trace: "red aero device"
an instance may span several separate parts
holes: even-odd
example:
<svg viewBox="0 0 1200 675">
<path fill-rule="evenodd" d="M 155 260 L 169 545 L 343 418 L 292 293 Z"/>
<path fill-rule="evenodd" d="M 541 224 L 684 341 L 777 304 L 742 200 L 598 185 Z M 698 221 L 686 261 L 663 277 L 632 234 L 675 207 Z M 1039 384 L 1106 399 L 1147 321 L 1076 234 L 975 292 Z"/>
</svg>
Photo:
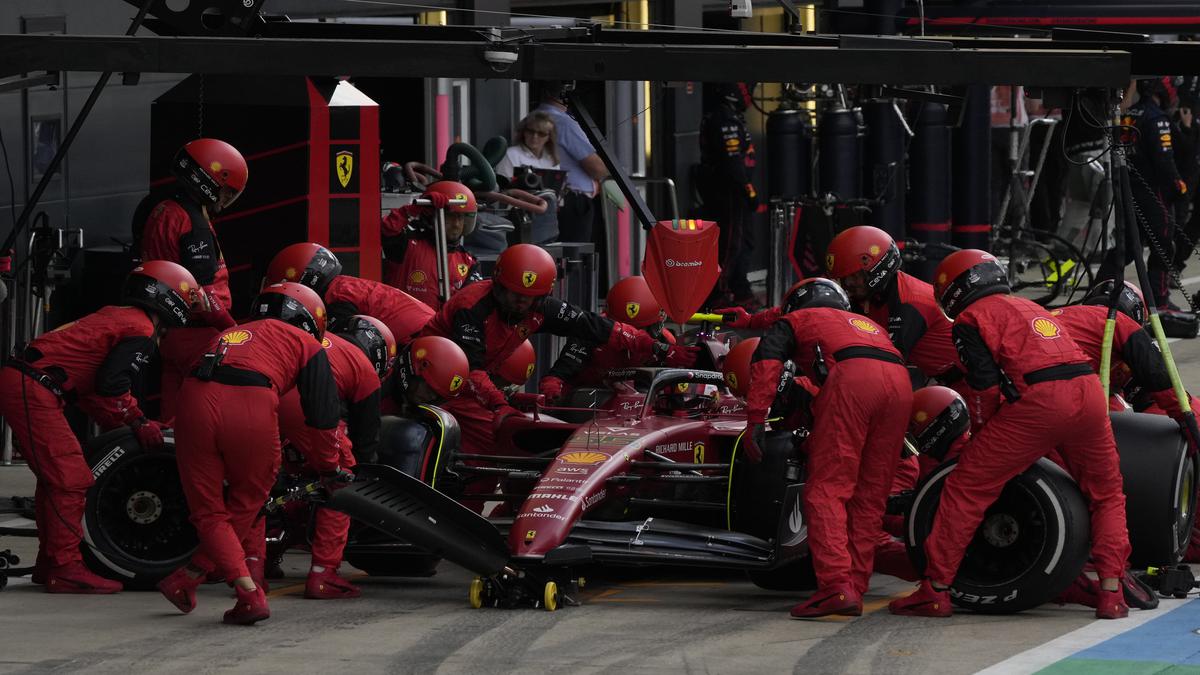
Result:
<svg viewBox="0 0 1200 675">
<path fill-rule="evenodd" d="M 681 324 L 687 322 L 704 303 L 719 277 L 718 244 L 719 226 L 713 221 L 681 219 L 661 221 L 648 233 L 646 254 L 643 263 L 642 272 L 652 292 L 659 301 L 672 321 Z"/>
</svg>

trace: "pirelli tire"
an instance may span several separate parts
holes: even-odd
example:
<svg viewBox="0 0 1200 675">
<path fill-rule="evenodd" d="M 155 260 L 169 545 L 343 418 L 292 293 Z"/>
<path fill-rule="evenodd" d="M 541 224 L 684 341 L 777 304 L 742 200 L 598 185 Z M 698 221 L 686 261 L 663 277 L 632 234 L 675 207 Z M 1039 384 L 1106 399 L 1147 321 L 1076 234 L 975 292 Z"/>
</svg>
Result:
<svg viewBox="0 0 1200 675">
<path fill-rule="evenodd" d="M 1048 602 L 1062 592 L 1081 573 L 1089 553 L 1090 521 L 1086 502 L 1073 480 L 1055 463 L 1042 459 L 1009 482 L 996 502 L 988 509 L 967 550 L 952 587 L 952 600 L 957 606 L 988 614 L 1005 614 L 1023 611 Z M 931 529 L 945 482 L 957 464 L 956 459 L 939 467 L 918 485 L 906 523 L 906 546 L 916 569 L 923 570 L 926 562 L 923 547 Z"/>
<path fill-rule="evenodd" d="M 96 482 L 88 491 L 82 527 L 84 561 L 93 572 L 122 582 L 127 589 L 151 590 L 159 580 L 191 558 L 199 543 L 188 517 L 189 513 L 179 477 L 174 451 L 174 439 L 171 431 L 164 434 L 166 446 L 163 451 L 151 453 L 143 450 L 126 426 L 94 438 L 83 450 Z"/>
<path fill-rule="evenodd" d="M 1129 563 L 1137 569 L 1151 566 L 1166 567 L 1178 563 L 1186 552 L 1194 524 L 1200 462 L 1191 454 L 1176 422 L 1163 415 L 1123 412 L 1110 415 L 1118 448 L 1126 502 L 1127 525 L 1132 549 Z"/>
</svg>

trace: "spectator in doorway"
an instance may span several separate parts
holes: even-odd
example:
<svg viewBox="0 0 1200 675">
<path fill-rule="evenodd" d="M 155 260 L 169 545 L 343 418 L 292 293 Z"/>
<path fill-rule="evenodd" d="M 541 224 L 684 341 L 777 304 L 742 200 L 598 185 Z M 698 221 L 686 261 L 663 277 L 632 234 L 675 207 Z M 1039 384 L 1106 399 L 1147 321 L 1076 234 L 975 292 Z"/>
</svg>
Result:
<svg viewBox="0 0 1200 675">
<path fill-rule="evenodd" d="M 516 167 L 529 167 L 541 169 L 560 169 L 558 148 L 556 137 L 557 133 L 554 121 L 548 113 L 538 110 L 524 117 L 519 123 L 512 144 L 508 148 L 505 156 L 495 167 L 496 174 L 512 179 Z"/>
<path fill-rule="evenodd" d="M 567 107 L 564 101 L 565 83 L 561 81 L 541 81 L 534 84 L 541 103 L 534 113 L 545 113 L 553 122 L 556 132 L 556 142 L 561 168 L 567 172 L 566 184 L 558 213 L 560 240 L 570 242 L 591 242 L 594 201 L 600 182 L 609 176 L 609 172 L 577 121 L 567 113 Z"/>
</svg>

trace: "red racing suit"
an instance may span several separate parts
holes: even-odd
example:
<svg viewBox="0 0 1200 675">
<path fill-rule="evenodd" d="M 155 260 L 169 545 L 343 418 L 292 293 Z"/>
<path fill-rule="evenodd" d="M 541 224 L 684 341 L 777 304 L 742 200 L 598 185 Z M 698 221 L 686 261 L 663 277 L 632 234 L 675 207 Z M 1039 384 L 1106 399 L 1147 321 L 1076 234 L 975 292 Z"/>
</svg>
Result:
<svg viewBox="0 0 1200 675">
<path fill-rule="evenodd" d="M 35 506 L 40 553 L 53 568 L 81 561 L 79 549 L 86 491 L 95 482 L 78 441 L 63 413 L 65 402 L 76 403 L 105 430 L 128 424 L 144 417 L 129 389 L 155 351 L 155 327 L 146 312 L 139 308 L 109 306 L 34 339 L 24 350 L 17 350 L 0 373 L 0 415 L 6 420 L 37 479 Z"/>
<path fill-rule="evenodd" d="M 356 314 L 368 315 L 380 320 L 391 330 L 399 348 L 406 346 L 425 326 L 434 315 L 434 311 L 427 305 L 402 291 L 382 283 L 341 274 L 332 280 L 323 297 L 330 320 L 344 320 Z"/>
<path fill-rule="evenodd" d="M 212 361 L 206 355 L 180 392 L 181 409 L 188 412 L 178 417 L 176 429 L 176 449 L 182 486 L 201 545 L 192 565 L 206 571 L 218 570 L 228 581 L 249 575 L 241 543 L 251 530 L 278 474 L 281 457 L 278 411 L 281 396 L 297 388 L 305 424 L 313 429 L 307 462 L 320 473 L 337 469 L 342 451 L 342 435 L 338 425 L 338 395 L 325 350 L 309 333 L 282 321 L 263 318 L 226 331 L 210 346 L 209 353 L 224 354 L 207 376 L 203 369 Z"/>
<path fill-rule="evenodd" d="M 1069 473 L 1075 478 L 1091 509 L 1092 556 L 1102 579 L 1122 576 L 1130 550 L 1125 518 L 1125 501 L 1116 448 L 1101 387 L 1088 361 L 1057 317 L 1033 302 L 1006 294 L 982 297 L 967 307 L 956 319 L 953 332 L 970 393 L 967 403 L 973 419 L 983 421 L 979 431 L 962 447 L 958 466 L 947 478 L 934 524 L 925 546 L 928 564 L 924 574 L 936 584 L 951 585 L 968 544 L 988 507 L 996 500 L 1006 483 L 1056 447 Z"/>
<path fill-rule="evenodd" d="M 1177 420 L 1182 419 L 1182 412 L 1161 353 L 1151 338 L 1136 321 L 1118 311 L 1113 337 L 1110 376 L 1110 391 L 1119 392 L 1130 386 L 1135 387 L 1152 399 L 1157 409 Z M 1092 369 L 1098 372 L 1107 313 L 1107 307 L 1090 305 L 1072 305 L 1051 311 L 1051 316 L 1061 323 L 1075 343 L 1085 354 Z"/>
<path fill-rule="evenodd" d="M 327 334 L 322 340 L 341 404 L 342 418 L 339 425 L 346 437 L 342 441 L 339 466 L 347 470 L 357 465 L 356 457 L 373 462 L 379 440 L 380 418 L 380 381 L 372 365 L 360 348 L 337 335 Z M 335 568 L 339 566 L 348 536 L 350 517 L 343 513 L 318 507 L 314 521 L 311 542 L 312 564 Z M 278 411 L 281 438 L 295 447 L 306 458 L 312 453 L 311 448 L 320 443 L 324 432 L 306 424 L 299 391 L 294 389 L 281 397 Z M 257 526 L 250 536 L 246 546 L 247 557 L 265 559 L 265 532 Z M 256 525 L 265 525 L 265 520 L 260 519 Z"/>
<path fill-rule="evenodd" d="M 440 293 L 437 275 L 437 255 L 433 230 L 427 227 L 419 229 L 410 225 L 410 220 L 426 207 L 410 206 L 391 211 L 382 221 L 382 245 L 386 258 L 384 262 L 383 277 L 385 283 L 406 292 L 435 310 L 441 308 Z M 482 280 L 477 267 L 477 260 L 460 244 L 448 244 L 449 271 L 451 294 L 457 292 L 464 284 Z"/>
<path fill-rule="evenodd" d="M 887 498 L 899 460 L 910 412 L 912 391 L 909 377 L 901 357 L 882 327 L 858 315 L 831 308 L 808 308 L 784 315 L 763 337 L 753 358 L 747 416 L 748 425 L 762 423 L 775 396 L 784 361 L 790 360 L 821 386 L 813 404 L 814 426 L 806 442 L 809 476 L 803 498 L 813 560 L 819 588 L 851 583 L 860 593 L 867 591 Z"/>
<path fill-rule="evenodd" d="M 915 366 L 927 377 L 937 377 L 957 368 L 958 360 L 951 333 L 951 322 L 936 303 L 931 284 L 899 270 L 878 301 L 863 302 L 863 313 L 881 326 L 886 326 L 892 341 L 908 364 Z"/>
<path fill-rule="evenodd" d="M 212 310 L 191 318 L 188 327 L 169 329 L 161 340 L 162 380 L 160 419 L 169 423 L 175 417 L 177 393 L 192 366 L 219 331 L 236 324 L 229 311 L 232 304 L 228 273 L 220 246 L 205 209 L 180 190 L 170 192 L 154 191 L 141 202 L 135 212 L 133 228 L 135 254 L 143 261 L 164 260 L 182 265 L 192 274 L 205 290 Z"/>
<path fill-rule="evenodd" d="M 503 320 L 497 311 L 497 305 L 491 292 L 493 281 L 486 280 L 466 286 L 446 303 L 425 328 L 422 334 L 446 337 L 460 346 L 467 355 L 472 370 L 468 376 L 474 396 L 464 395 L 446 402 L 445 408 L 455 416 L 461 428 L 464 451 L 468 453 L 492 453 L 492 422 L 496 410 L 507 405 L 506 397 L 494 384 L 489 374 L 499 367 L 510 354 L 533 333 L 542 332 L 588 341 L 614 350 L 637 353 L 650 348 L 654 341 L 645 332 L 594 313 L 584 311 L 548 295 L 525 319 L 514 325 Z"/>
</svg>

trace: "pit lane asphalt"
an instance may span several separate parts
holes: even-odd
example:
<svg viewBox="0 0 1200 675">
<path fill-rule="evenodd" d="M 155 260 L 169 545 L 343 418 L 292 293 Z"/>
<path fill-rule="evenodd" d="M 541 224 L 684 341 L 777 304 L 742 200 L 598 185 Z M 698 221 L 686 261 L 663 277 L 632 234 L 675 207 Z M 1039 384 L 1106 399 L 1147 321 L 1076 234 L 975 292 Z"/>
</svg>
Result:
<svg viewBox="0 0 1200 675">
<path fill-rule="evenodd" d="M 468 572 L 444 562 L 435 577 L 421 579 L 361 577 L 364 598 L 346 601 L 310 601 L 302 598 L 306 555 L 294 553 L 285 557 L 286 580 L 271 582 L 272 619 L 252 628 L 221 626 L 220 617 L 234 602 L 224 585 L 207 585 L 200 590 L 198 610 L 182 616 L 156 593 L 127 592 L 113 596 L 48 595 L 24 579 L 14 579 L 0 595 L 0 673 L 209 673 L 214 672 L 297 673 L 613 673 L 617 675 L 750 672 L 959 674 L 980 670 L 1094 622 L 1090 609 L 1049 605 L 1014 616 L 983 616 L 963 612 L 945 620 L 892 617 L 886 611 L 887 600 L 910 591 L 912 584 L 876 574 L 863 618 L 789 621 L 786 610 L 804 594 L 764 592 L 739 576 L 697 572 L 682 574 L 653 570 L 590 577 L 579 607 L 564 607 L 557 611 L 470 609 L 467 603 Z M 1171 344 L 1185 385 L 1200 390 L 1200 339 Z M 32 474 L 22 466 L 0 467 L 0 496 L 33 494 Z M 0 549 L 10 548 L 30 562 L 35 552 L 33 540 L 0 537 Z"/>
</svg>

